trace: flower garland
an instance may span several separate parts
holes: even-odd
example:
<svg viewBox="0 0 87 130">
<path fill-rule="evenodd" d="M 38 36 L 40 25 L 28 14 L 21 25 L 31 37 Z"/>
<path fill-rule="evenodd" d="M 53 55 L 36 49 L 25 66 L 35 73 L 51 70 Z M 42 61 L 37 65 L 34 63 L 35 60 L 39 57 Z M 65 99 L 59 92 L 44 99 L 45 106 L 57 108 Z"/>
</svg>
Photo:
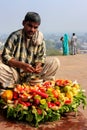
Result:
<svg viewBox="0 0 87 130">
<path fill-rule="evenodd" d="M 33 86 L 32 86 L 28 83 L 19 84 L 15 84 L 13 89 L 9 89 L 5 90 L 0 93 L 0 99 L 1 109 L 3 109 L 5 110 L 7 114 L 7 118 L 13 118 L 17 120 L 25 121 L 32 125 L 36 127 L 41 123 L 47 122 L 48 121 L 52 121 L 59 120 L 64 113 L 73 111 L 77 112 L 79 105 L 82 104 L 84 109 L 86 105 L 86 97 L 80 85 L 75 81 L 73 82 L 70 80 L 56 79 L 58 80 L 52 81 L 46 81 L 41 84 L 37 84 Z"/>
</svg>

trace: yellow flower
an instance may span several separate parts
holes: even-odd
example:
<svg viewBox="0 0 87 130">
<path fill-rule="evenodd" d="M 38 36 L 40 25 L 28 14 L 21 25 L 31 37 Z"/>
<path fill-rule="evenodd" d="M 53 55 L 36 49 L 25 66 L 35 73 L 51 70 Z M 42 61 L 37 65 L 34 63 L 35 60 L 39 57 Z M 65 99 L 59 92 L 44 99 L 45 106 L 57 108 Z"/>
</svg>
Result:
<svg viewBox="0 0 87 130">
<path fill-rule="evenodd" d="M 12 100 L 13 96 L 13 94 L 12 90 L 6 90 L 2 93 L 1 98 L 4 99 L 5 101 L 9 100 Z"/>
<path fill-rule="evenodd" d="M 42 104 L 46 104 L 46 100 L 45 99 L 41 99 L 40 102 Z"/>
</svg>

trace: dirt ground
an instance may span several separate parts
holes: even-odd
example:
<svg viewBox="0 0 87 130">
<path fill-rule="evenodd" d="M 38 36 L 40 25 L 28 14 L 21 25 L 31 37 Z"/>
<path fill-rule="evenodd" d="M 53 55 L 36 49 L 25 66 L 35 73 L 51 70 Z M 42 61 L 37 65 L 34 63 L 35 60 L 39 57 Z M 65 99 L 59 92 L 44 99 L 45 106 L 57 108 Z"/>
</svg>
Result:
<svg viewBox="0 0 87 130">
<path fill-rule="evenodd" d="M 77 55 L 61 56 L 57 56 L 57 57 L 60 61 L 60 68 L 57 73 L 56 76 L 57 79 L 68 79 L 73 80 L 71 81 L 77 80 L 77 81 L 86 92 L 85 93 L 87 96 L 87 54 L 77 54 Z M 81 107 L 80 110 L 81 112 L 82 110 L 82 112 L 85 116 L 87 119 L 87 109 L 85 110 L 84 111 Z"/>
</svg>

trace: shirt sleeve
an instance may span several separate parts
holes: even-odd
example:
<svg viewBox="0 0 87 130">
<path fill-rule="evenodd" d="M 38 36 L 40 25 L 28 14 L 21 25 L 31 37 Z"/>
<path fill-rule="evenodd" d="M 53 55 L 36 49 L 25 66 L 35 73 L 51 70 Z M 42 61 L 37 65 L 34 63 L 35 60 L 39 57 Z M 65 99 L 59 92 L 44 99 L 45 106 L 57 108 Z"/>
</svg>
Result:
<svg viewBox="0 0 87 130">
<path fill-rule="evenodd" d="M 2 54 L 2 61 L 6 64 L 8 64 L 8 61 L 13 58 L 13 52 L 14 44 L 13 46 L 14 38 L 10 36 L 9 36 L 4 46 Z"/>
</svg>

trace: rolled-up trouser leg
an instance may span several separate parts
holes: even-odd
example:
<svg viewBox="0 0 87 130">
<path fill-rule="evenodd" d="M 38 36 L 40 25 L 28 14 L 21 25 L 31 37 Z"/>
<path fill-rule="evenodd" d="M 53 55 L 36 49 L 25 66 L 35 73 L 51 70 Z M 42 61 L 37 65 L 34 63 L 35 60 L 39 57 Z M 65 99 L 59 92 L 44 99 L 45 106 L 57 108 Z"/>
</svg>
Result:
<svg viewBox="0 0 87 130">
<path fill-rule="evenodd" d="M 4 88 L 7 87 L 12 84 L 18 81 L 19 76 L 18 75 L 17 71 L 13 68 L 6 65 L 1 62 L 0 63 L 0 82 Z"/>
<path fill-rule="evenodd" d="M 60 66 L 60 62 L 58 58 L 54 57 L 47 57 L 46 62 L 44 66 L 43 70 L 41 74 L 41 78 L 45 81 L 48 80 L 55 79 L 55 77 L 56 73 Z"/>
</svg>

